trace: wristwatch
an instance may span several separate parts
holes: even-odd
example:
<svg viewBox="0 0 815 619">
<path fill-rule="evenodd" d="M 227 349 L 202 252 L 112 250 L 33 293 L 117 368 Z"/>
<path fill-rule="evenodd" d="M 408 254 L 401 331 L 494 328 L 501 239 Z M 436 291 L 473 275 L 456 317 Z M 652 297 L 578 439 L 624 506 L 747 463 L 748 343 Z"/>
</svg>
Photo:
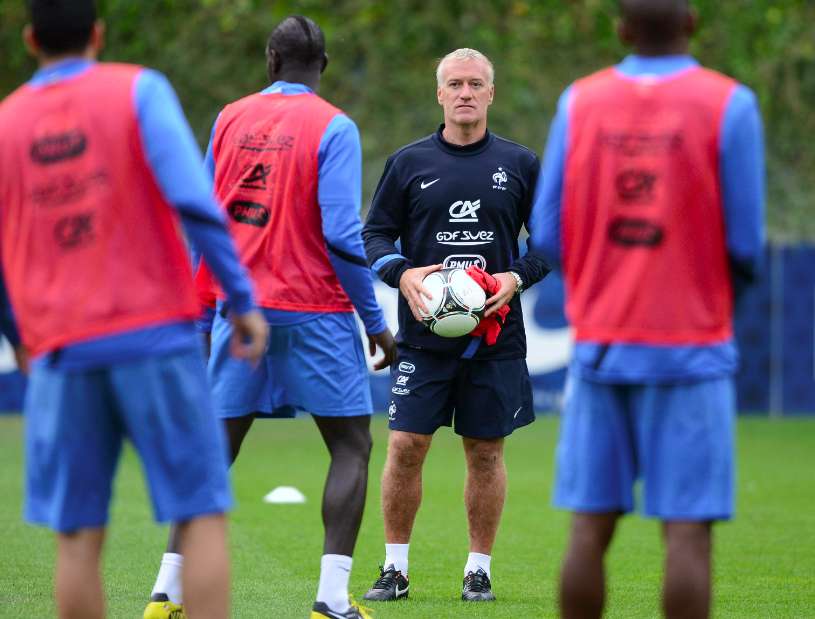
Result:
<svg viewBox="0 0 815 619">
<path fill-rule="evenodd" d="M 513 271 L 508 271 L 514 278 L 516 282 L 516 287 L 515 294 L 520 294 L 523 290 L 524 283 L 522 278 L 517 272 Z"/>
</svg>

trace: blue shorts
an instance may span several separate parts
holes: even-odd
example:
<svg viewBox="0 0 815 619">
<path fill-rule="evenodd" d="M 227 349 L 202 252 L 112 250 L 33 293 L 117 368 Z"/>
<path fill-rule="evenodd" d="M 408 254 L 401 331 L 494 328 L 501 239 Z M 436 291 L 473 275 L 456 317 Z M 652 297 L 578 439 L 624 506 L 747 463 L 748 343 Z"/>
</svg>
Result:
<svg viewBox="0 0 815 619">
<path fill-rule="evenodd" d="M 557 455 L 557 472 L 554 502 L 556 506 L 579 512 L 607 513 L 632 511 L 634 507 L 634 484 L 642 479 L 642 510 L 644 515 L 665 520 L 709 521 L 732 518 L 734 501 L 734 444 L 735 396 L 732 379 L 725 378 L 675 385 L 611 385 L 570 377 L 567 384 Z"/>
<path fill-rule="evenodd" d="M 228 458 L 221 424 L 212 413 L 203 360 L 200 349 L 117 364 L 91 370 L 57 370 L 44 364 L 33 367 L 25 405 L 26 477 L 25 517 L 29 522 L 45 525 L 62 532 L 101 527 L 107 523 L 114 475 L 124 437 L 132 442 L 143 463 L 156 519 L 160 521 L 185 521 L 204 514 L 222 513 L 231 507 L 232 501 L 228 477 Z"/>
<path fill-rule="evenodd" d="M 233 331 L 230 322 L 218 313 L 214 318 L 209 369 L 215 412 L 222 418 L 240 417 L 255 413 L 262 417 L 286 418 L 295 416 L 299 409 L 317 416 L 336 417 L 370 415 L 373 409 L 367 367 L 356 321 L 352 313 L 330 313 L 302 323 L 285 326 L 271 325 L 268 350 L 256 368 L 229 355 L 229 342 Z"/>
<path fill-rule="evenodd" d="M 430 352 L 399 346 L 398 360 L 391 369 L 392 384 L 389 410 L 389 429 L 427 435 L 433 434 L 440 426 L 453 426 L 457 434 L 468 438 L 491 439 L 509 436 L 514 430 L 534 422 L 531 384 L 525 359 L 489 360 L 473 360 L 442 356 Z"/>
</svg>

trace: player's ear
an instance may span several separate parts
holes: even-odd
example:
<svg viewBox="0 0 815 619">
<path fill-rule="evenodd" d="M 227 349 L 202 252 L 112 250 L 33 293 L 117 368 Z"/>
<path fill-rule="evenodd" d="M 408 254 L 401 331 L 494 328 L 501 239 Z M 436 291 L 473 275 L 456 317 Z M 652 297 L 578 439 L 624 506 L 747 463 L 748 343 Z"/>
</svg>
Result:
<svg viewBox="0 0 815 619">
<path fill-rule="evenodd" d="M 699 21 L 699 15 L 695 8 L 690 8 L 685 18 L 685 22 L 683 26 L 683 31 L 686 36 L 690 39 L 694 35 L 697 30 Z"/>
<path fill-rule="evenodd" d="M 628 23 L 623 19 L 617 19 L 616 24 L 616 29 L 619 40 L 626 46 L 632 46 L 635 41 L 634 35 Z"/>
<path fill-rule="evenodd" d="M 24 45 L 28 53 L 35 58 L 39 56 L 40 52 L 39 45 L 34 34 L 33 27 L 31 24 L 26 24 L 23 29 L 22 34 Z"/>
<path fill-rule="evenodd" d="M 276 81 L 276 77 L 280 71 L 282 63 L 281 57 L 277 51 L 273 49 L 267 49 L 267 73 L 270 81 Z"/>
<path fill-rule="evenodd" d="M 489 90 L 489 99 L 487 103 L 492 104 L 494 98 L 495 92 L 495 87 L 494 83 L 490 85 Z"/>
<path fill-rule="evenodd" d="M 93 26 L 89 43 L 89 47 L 95 57 L 99 55 L 105 46 L 106 26 L 105 22 L 100 19 L 95 22 Z"/>
<path fill-rule="evenodd" d="M 439 104 L 443 106 L 443 90 L 441 86 L 437 86 L 437 100 Z"/>
</svg>

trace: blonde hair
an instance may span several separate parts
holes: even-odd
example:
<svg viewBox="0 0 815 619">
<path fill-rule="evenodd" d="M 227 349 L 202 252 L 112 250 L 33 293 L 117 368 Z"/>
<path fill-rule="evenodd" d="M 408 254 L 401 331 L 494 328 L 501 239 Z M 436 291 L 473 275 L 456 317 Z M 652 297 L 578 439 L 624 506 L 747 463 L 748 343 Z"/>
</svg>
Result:
<svg viewBox="0 0 815 619">
<path fill-rule="evenodd" d="M 477 50 L 469 48 L 461 48 L 453 51 L 448 54 L 441 59 L 437 66 L 436 74 L 438 87 L 443 85 L 443 66 L 449 60 L 478 60 L 484 62 L 487 68 L 487 76 L 488 84 L 492 84 L 494 79 L 494 68 L 492 63 L 489 58 Z"/>
</svg>

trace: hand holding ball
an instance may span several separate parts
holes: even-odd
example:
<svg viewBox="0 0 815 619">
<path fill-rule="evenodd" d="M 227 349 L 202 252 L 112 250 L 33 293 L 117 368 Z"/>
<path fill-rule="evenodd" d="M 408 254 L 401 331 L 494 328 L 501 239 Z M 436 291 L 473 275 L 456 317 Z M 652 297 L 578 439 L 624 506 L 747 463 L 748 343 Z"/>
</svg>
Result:
<svg viewBox="0 0 815 619">
<path fill-rule="evenodd" d="M 477 327 L 485 312 L 486 293 L 462 268 L 446 268 L 431 273 L 424 278 L 422 285 L 433 297 L 423 299 L 428 312 L 418 309 L 425 325 L 434 333 L 442 337 L 455 338 L 468 334 Z"/>
</svg>

